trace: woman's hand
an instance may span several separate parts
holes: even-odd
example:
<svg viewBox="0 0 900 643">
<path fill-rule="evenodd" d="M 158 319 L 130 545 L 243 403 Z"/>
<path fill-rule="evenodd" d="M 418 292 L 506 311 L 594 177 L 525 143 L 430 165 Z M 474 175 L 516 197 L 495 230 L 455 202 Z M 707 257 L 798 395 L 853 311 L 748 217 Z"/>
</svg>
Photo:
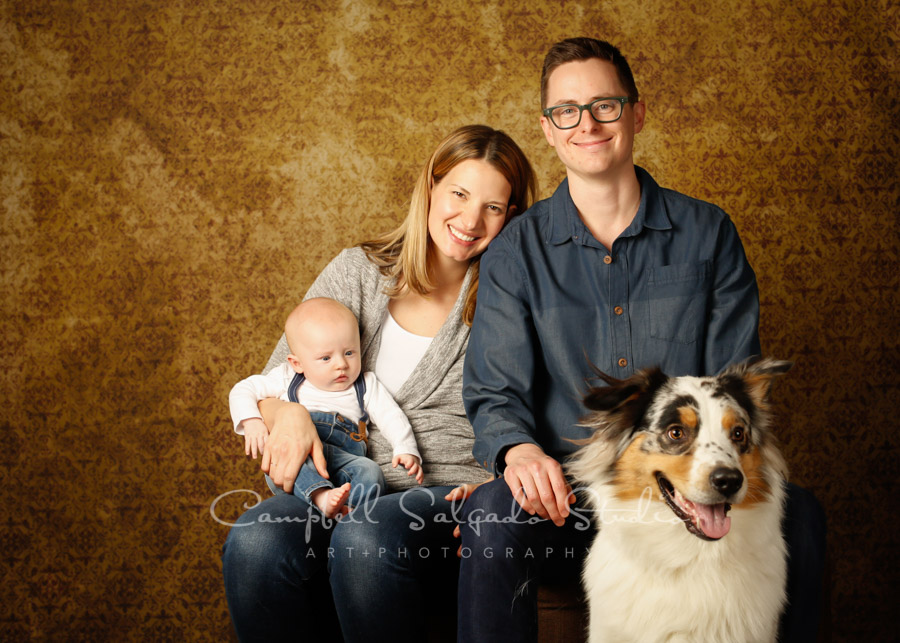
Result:
<svg viewBox="0 0 900 643">
<path fill-rule="evenodd" d="M 470 483 L 463 484 L 455 488 L 443 498 L 451 502 L 459 501 L 463 502 L 473 493 L 475 489 L 484 484 L 491 481 L 491 478 L 481 483 L 476 484 Z M 453 538 L 461 538 L 461 530 L 459 525 L 457 524 L 453 532 Z M 462 558 L 462 546 L 461 543 L 457 550 L 457 557 Z"/>
<path fill-rule="evenodd" d="M 463 484 L 455 488 L 443 498 L 451 502 L 458 501 L 463 501 L 469 497 L 473 493 L 475 489 L 484 484 L 491 481 L 490 478 L 484 482 L 476 484 L 471 483 Z M 456 531 L 454 535 L 458 536 L 459 535 Z"/>
<path fill-rule="evenodd" d="M 302 405 L 270 398 L 259 402 L 260 411 L 266 424 L 272 428 L 266 441 L 261 462 L 261 469 L 269 475 L 275 485 L 282 488 L 288 493 L 293 493 L 293 485 L 300 468 L 310 455 L 317 470 L 323 477 L 328 478 L 327 465 L 324 455 L 321 441 L 308 412 Z"/>
</svg>

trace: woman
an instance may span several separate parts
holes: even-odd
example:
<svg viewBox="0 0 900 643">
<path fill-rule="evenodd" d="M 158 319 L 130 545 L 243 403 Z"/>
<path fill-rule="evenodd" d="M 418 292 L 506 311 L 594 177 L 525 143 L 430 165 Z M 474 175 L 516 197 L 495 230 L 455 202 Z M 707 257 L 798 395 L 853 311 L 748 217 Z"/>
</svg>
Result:
<svg viewBox="0 0 900 643">
<path fill-rule="evenodd" d="M 441 616 L 454 623 L 458 544 L 453 537 L 455 509 L 473 486 L 489 477 L 470 455 L 474 437 L 464 412 L 461 393 L 463 360 L 476 301 L 479 257 L 510 218 L 526 210 L 534 196 L 535 176 L 524 154 L 506 134 L 482 125 L 458 129 L 441 142 L 418 178 L 406 221 L 394 232 L 341 253 L 319 276 L 305 297 L 331 297 L 347 305 L 360 321 L 364 370 L 373 370 L 411 420 L 423 461 L 426 486 L 412 489 L 416 481 L 390 466 L 391 450 L 376 429 L 370 433 L 369 454 L 383 469 L 389 494 L 359 507 L 335 525 L 323 522 L 300 498 L 280 493 L 247 510 L 230 532 L 222 554 L 228 607 L 241 640 L 327 639 L 357 641 L 421 639 L 429 618 Z M 324 472 L 320 440 L 303 406 L 266 399 L 259 407 L 270 430 L 262 465 L 275 484 L 290 491 L 297 471 L 309 453 Z M 283 362 L 288 351 L 283 337 L 266 368 Z"/>
</svg>

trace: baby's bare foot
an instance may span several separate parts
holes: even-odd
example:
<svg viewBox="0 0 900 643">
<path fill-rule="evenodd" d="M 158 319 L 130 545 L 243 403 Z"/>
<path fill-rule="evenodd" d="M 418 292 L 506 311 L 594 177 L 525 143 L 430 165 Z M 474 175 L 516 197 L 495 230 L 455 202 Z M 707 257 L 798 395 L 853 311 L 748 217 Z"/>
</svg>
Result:
<svg viewBox="0 0 900 643">
<path fill-rule="evenodd" d="M 313 492 L 311 499 L 318 509 L 328 518 L 332 518 L 339 514 L 343 515 L 349 512 L 349 508 L 345 504 L 349 495 L 351 486 L 349 482 L 337 488 L 327 489 L 320 489 Z"/>
</svg>

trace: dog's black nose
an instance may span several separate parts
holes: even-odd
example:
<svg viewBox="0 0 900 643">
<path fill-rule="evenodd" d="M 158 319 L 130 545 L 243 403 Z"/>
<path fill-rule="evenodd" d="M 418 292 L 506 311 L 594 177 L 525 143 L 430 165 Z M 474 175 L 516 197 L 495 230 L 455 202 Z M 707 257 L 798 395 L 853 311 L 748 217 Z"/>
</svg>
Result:
<svg viewBox="0 0 900 643">
<path fill-rule="evenodd" d="M 712 471 L 710 475 L 710 482 L 712 486 L 724 496 L 731 496 L 740 489 L 743 482 L 743 475 L 739 470 L 731 468 L 721 467 Z"/>
</svg>

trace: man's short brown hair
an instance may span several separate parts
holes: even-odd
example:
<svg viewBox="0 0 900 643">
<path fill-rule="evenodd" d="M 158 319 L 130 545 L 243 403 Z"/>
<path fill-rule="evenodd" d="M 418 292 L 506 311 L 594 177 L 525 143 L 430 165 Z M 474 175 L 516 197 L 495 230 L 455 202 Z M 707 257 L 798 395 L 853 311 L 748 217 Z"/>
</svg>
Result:
<svg viewBox="0 0 900 643">
<path fill-rule="evenodd" d="M 632 72 L 626 59 L 616 47 L 607 42 L 588 37 L 578 37 L 566 39 L 555 44 L 551 47 L 544 59 L 541 80 L 541 108 L 547 108 L 547 85 L 550 74 L 558 67 L 568 62 L 581 61 L 597 58 L 611 62 L 615 67 L 620 81 L 625 89 L 631 102 L 636 102 L 640 99 Z"/>
</svg>

